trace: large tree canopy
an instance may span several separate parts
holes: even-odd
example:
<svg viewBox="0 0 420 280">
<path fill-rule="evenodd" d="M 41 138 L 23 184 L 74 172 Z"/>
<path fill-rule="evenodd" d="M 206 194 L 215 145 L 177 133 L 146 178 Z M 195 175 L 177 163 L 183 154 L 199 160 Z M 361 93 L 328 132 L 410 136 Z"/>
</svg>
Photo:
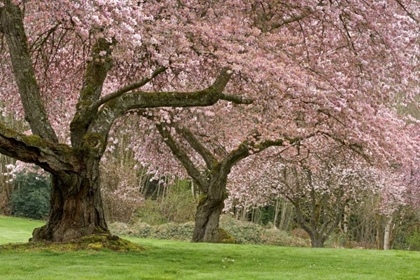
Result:
<svg viewBox="0 0 420 280">
<path fill-rule="evenodd" d="M 103 214 L 99 188 L 99 162 L 106 148 L 108 136 L 113 123 L 120 117 L 134 111 L 148 118 L 141 121 L 138 139 L 152 139 L 158 132 L 159 125 L 186 127 L 205 145 L 220 143 L 228 153 L 243 143 L 250 144 L 248 154 L 260 149 L 259 144 L 279 140 L 286 147 L 314 135 L 322 135 L 344 145 L 373 162 L 384 164 L 399 164 L 410 170 L 419 151 L 417 122 L 401 120 L 393 109 L 395 105 L 414 101 L 419 92 L 419 24 L 420 2 L 412 0 L 358 1 L 291 0 L 279 1 L 114 1 L 92 0 L 24 1 L 0 0 L 1 63 L 0 68 L 0 105 L 3 113 L 25 118 L 33 135 L 25 135 L 0 124 L 0 152 L 26 162 L 34 163 L 53 174 L 52 209 L 50 221 L 46 226 L 34 232 L 34 239 L 67 240 L 107 229 Z M 140 142 L 135 147 L 142 161 L 152 166 L 169 159 L 160 151 L 152 156 L 149 148 Z M 208 109 L 178 109 L 184 107 L 215 105 Z M 219 161 L 226 153 L 215 154 Z"/>
<path fill-rule="evenodd" d="M 240 106 L 219 103 L 209 108 L 147 110 L 140 114 L 150 121 L 140 120 L 140 127 L 147 132 L 141 136 L 133 135 L 132 147 L 139 161 L 150 168 L 151 172 L 171 174 L 186 172 L 194 180 L 206 199 L 199 202 L 209 212 L 220 209 L 223 199 L 227 194 L 225 177 L 240 160 L 252 154 L 257 153 L 272 145 L 283 146 L 282 150 L 287 150 L 296 145 L 306 145 L 305 139 L 320 136 L 332 140 L 336 145 L 344 147 L 370 163 L 386 169 L 392 164 L 402 164 L 399 170 L 408 174 L 416 163 L 419 149 L 417 124 L 409 124 L 398 117 L 393 107 L 403 100 L 407 101 L 418 94 L 418 46 L 418 34 L 411 32 L 419 28 L 416 17 L 408 12 L 409 5 L 391 1 L 369 5 L 353 1 L 344 3 L 313 2 L 313 7 L 308 3 L 275 3 L 267 1 L 256 5 L 232 4 L 228 11 L 222 11 L 212 8 L 221 20 L 234 23 L 236 18 L 248 17 L 248 25 L 241 24 L 239 30 L 230 30 L 230 42 L 234 43 L 236 32 L 243 32 L 248 41 L 239 43 L 239 51 L 234 55 L 224 53 L 234 74 L 228 86 L 229 90 L 245 92 L 253 99 L 252 105 Z M 240 167 L 232 176 L 235 183 L 242 181 L 241 195 L 246 197 L 251 183 L 263 165 L 256 165 L 254 172 Z M 405 31 L 394 27 L 411 26 Z M 314 141 L 322 146 L 329 142 Z M 264 190 L 256 194 L 264 197 Z M 206 216 L 206 222 L 211 221 L 212 217 Z M 405 38 L 403 43 L 396 38 Z M 410 70 L 405 75 L 400 71 Z M 377 15 L 385 11 L 388 15 Z M 415 9 L 414 2 L 409 9 Z M 374 40 L 375 35 L 382 40 Z M 202 215 L 197 211 L 197 219 Z M 218 164 L 224 167 L 222 172 Z"/>
</svg>

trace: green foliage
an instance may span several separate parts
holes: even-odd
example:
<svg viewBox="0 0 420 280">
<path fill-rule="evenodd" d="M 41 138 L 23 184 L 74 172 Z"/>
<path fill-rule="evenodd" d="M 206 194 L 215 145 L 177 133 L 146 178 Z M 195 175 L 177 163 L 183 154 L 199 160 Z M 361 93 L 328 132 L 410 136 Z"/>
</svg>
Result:
<svg viewBox="0 0 420 280">
<path fill-rule="evenodd" d="M 194 226 L 194 223 L 190 222 L 182 224 L 180 224 L 170 223 L 157 226 L 154 230 L 154 237 L 152 238 L 164 239 L 185 240 L 191 240 L 192 235 Z"/>
<path fill-rule="evenodd" d="M 415 250 L 420 251 L 420 233 L 417 229 L 416 231 L 413 231 L 407 238 L 407 243 L 408 247 L 407 249 L 411 250 Z"/>
<path fill-rule="evenodd" d="M 243 221 L 239 221 L 235 219 L 229 215 L 222 215 L 220 223 L 220 226 L 224 229 L 235 239 L 236 243 L 243 244 L 262 244 L 284 246 L 307 247 L 310 245 L 308 240 L 290 235 L 290 234 L 285 231 L 280 230 L 272 228 L 271 229 L 267 229 L 257 224 L 249 222 Z"/>
<path fill-rule="evenodd" d="M 228 215 L 222 215 L 220 222 L 220 226 L 226 230 L 236 241 L 236 243 L 243 244 L 263 244 L 264 228 L 260 225 L 249 222 L 239 221 Z"/>
<path fill-rule="evenodd" d="M 310 247 L 310 240 L 297 237 L 296 237 L 285 231 L 273 228 L 272 229 L 268 229 L 264 230 L 263 243 L 263 244 L 270 245 L 282 246 L 297 247 Z"/>
<path fill-rule="evenodd" d="M 217 243 L 228 243 L 232 244 L 236 243 L 235 238 L 231 235 L 224 229 L 223 228 L 219 228 L 218 231 L 217 239 Z"/>
<path fill-rule="evenodd" d="M 135 219 L 137 219 L 145 223 L 152 225 L 158 225 L 163 224 L 168 222 L 169 218 L 165 216 L 163 212 L 166 211 L 163 207 L 164 206 L 159 203 L 159 201 L 150 199 L 146 199 L 143 203 L 141 207 L 136 211 L 135 215 Z"/>
<path fill-rule="evenodd" d="M 191 240 L 193 232 L 194 226 L 194 222 L 188 222 L 183 224 L 169 223 L 160 225 L 156 225 L 152 226 L 148 224 L 139 222 L 131 225 L 120 223 L 114 223 L 109 226 L 110 231 L 118 235 L 135 237 L 148 238 L 164 239 L 183 240 Z"/>
<path fill-rule="evenodd" d="M 239 221 L 228 215 L 222 215 L 220 222 L 219 235 L 219 243 L 257 244 L 262 244 L 283 246 L 310 247 L 309 241 L 301 238 L 295 237 L 284 231 L 273 229 L 266 229 L 259 225 L 249 222 Z M 114 234 L 124 236 L 147 238 L 164 239 L 181 240 L 188 241 L 192 238 L 194 226 L 194 222 L 189 222 L 181 224 L 170 223 L 153 226 L 142 222 L 138 222 L 130 225 L 122 223 L 113 223 L 109 225 L 110 231 Z"/>
<path fill-rule="evenodd" d="M 142 222 L 152 225 L 158 225 L 168 223 L 185 223 L 194 220 L 194 215 L 197 203 L 191 192 L 190 185 L 185 181 L 178 181 L 175 185 L 167 187 L 165 195 L 154 200 L 152 199 L 146 199 L 143 204 L 136 213 L 136 218 Z"/>
<path fill-rule="evenodd" d="M 31 173 L 18 173 L 14 181 L 16 188 L 16 190 L 11 194 L 10 205 L 12 215 L 22 217 L 37 219 L 42 219 L 48 216 L 50 205 L 49 201 L 51 184 L 49 178 L 43 176 L 36 173 L 29 172 Z"/>
</svg>

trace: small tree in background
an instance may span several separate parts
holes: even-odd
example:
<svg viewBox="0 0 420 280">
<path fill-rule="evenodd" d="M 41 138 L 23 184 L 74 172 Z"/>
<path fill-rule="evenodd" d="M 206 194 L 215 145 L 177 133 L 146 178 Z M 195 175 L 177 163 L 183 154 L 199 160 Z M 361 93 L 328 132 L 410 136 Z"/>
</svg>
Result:
<svg viewBox="0 0 420 280">
<path fill-rule="evenodd" d="M 47 217 L 50 209 L 49 203 L 50 197 L 50 191 L 51 185 L 49 176 L 42 175 L 32 172 L 26 173 L 22 172 L 17 174 L 14 183 L 16 188 L 15 189 L 11 196 L 10 202 L 11 214 L 15 216 L 37 219 L 42 219 Z"/>
</svg>

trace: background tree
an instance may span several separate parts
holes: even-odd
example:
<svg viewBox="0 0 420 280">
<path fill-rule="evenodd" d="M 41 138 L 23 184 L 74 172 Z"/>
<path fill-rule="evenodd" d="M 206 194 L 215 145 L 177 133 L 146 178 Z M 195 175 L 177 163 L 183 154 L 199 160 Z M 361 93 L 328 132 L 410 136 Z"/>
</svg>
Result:
<svg viewBox="0 0 420 280">
<path fill-rule="evenodd" d="M 157 128 L 162 137 L 164 142 L 168 145 L 175 157 L 179 160 L 200 190 L 200 197 L 195 217 L 195 226 L 193 234 L 192 241 L 199 242 L 220 242 L 219 218 L 224 207 L 224 201 L 227 197 L 226 189 L 228 176 L 233 166 L 251 154 L 260 152 L 272 145 L 277 145 L 281 146 L 286 141 L 295 142 L 301 139 L 277 139 L 277 141 L 264 141 L 256 146 L 252 143 L 244 142 L 231 151 L 222 153 L 222 155 L 213 153 L 203 145 L 200 142 L 187 128 L 183 127 L 164 126 L 163 124 L 158 124 Z M 195 165 L 188 155 L 188 150 L 193 150 L 201 156 L 206 165 L 202 170 Z M 181 136 L 189 148 L 184 148 L 175 139 L 171 133 L 172 128 Z"/>
<path fill-rule="evenodd" d="M 235 204 L 240 206 L 241 202 L 263 205 L 269 203 L 274 197 L 282 197 L 291 202 L 295 209 L 297 224 L 303 228 L 309 235 L 313 247 L 321 247 L 332 232 L 337 229 L 345 214 L 346 207 L 355 204 L 370 192 L 375 194 L 376 188 L 373 176 L 369 175 L 370 169 L 342 146 L 334 146 L 334 142 L 324 141 L 318 137 L 302 142 L 298 149 L 294 148 L 281 155 L 266 157 L 254 160 L 259 162 L 259 170 L 254 170 L 254 179 L 250 184 L 256 191 L 255 198 L 245 195 L 232 185 L 231 194 Z M 244 189 L 247 183 L 237 179 L 234 184 L 245 184 Z"/>
<path fill-rule="evenodd" d="M 371 25 L 361 14 L 362 6 L 366 14 L 378 12 L 365 7 L 359 2 L 345 3 L 330 3 L 316 2 L 313 6 L 300 2 L 290 6 L 285 2 L 264 1 L 257 4 L 249 4 L 240 1 L 227 5 L 230 9 L 220 10 L 219 3 L 202 7 L 204 19 L 219 20 L 218 24 L 231 32 L 232 36 L 239 35 L 247 37 L 245 42 L 241 42 L 237 55 L 229 57 L 230 67 L 238 73 L 230 84 L 234 89 L 253 90 L 254 103 L 245 107 L 214 106 L 206 110 L 194 109 L 188 111 L 179 109 L 141 112 L 145 116 L 161 115 L 157 123 L 164 140 L 195 181 L 200 176 L 204 179 L 210 172 L 211 152 L 220 148 L 228 154 L 245 141 L 257 143 L 279 139 L 303 139 L 311 135 L 325 135 L 355 151 L 374 155 L 373 159 L 383 163 L 391 157 L 385 147 L 403 148 L 394 141 L 408 141 L 414 150 L 416 145 L 409 136 L 399 129 L 404 126 L 387 106 L 395 101 L 392 94 L 385 96 L 377 90 L 382 87 L 374 81 L 379 81 L 376 70 L 364 68 L 375 67 L 379 49 L 391 49 L 395 46 L 368 39 L 367 34 L 381 32 L 375 24 Z M 183 172 L 176 169 L 177 163 L 167 151 L 156 143 L 155 133 L 150 129 L 145 142 L 154 145 L 158 154 L 142 149 L 150 145 L 134 145 L 139 160 L 150 166 L 152 172 L 177 173 Z M 249 24 L 239 23 L 240 31 L 231 29 L 235 19 L 249 16 Z M 170 134 L 179 134 L 181 139 L 189 148 L 181 148 Z M 254 75 L 250 66 L 259 66 L 266 76 Z M 407 152 L 400 150 L 392 155 L 396 161 L 404 161 L 408 158 L 396 156 Z M 391 80 L 398 77 L 381 68 L 382 74 Z M 187 126 L 191 136 L 182 136 L 181 130 Z M 205 171 L 191 170 L 194 164 L 200 165 Z M 407 19 L 416 26 L 416 20 L 411 13 Z M 251 60 L 246 66 L 241 59 L 245 56 Z M 220 201 L 224 191 L 219 191 L 216 201 Z M 367 119 L 372 120 L 368 127 L 362 124 Z M 175 129 L 174 122 L 185 127 Z M 326 44 L 326 38 L 331 38 L 332 44 Z M 215 42 L 210 41 L 214 48 L 218 47 Z M 361 97 L 368 92 L 373 96 Z M 389 93 L 396 89 L 387 88 Z M 372 62 L 360 64 L 363 60 Z M 366 85 L 364 79 L 371 80 Z M 313 28 L 319 24 L 321 29 Z M 191 146 L 192 136 L 195 143 Z M 394 138 L 398 133 L 402 137 Z"/>
</svg>

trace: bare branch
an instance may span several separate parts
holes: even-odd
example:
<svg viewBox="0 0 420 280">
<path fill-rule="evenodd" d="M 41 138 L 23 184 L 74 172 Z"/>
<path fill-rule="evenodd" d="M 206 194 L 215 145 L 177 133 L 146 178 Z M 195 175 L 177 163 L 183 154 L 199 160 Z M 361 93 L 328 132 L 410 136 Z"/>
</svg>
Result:
<svg viewBox="0 0 420 280">
<path fill-rule="evenodd" d="M 34 41 L 30 47 L 30 51 L 32 52 L 39 48 L 41 48 L 47 41 L 50 37 L 58 28 L 61 24 L 62 23 L 58 23 L 42 34 L 41 33 L 35 41 Z"/>
<path fill-rule="evenodd" d="M 190 159 L 185 151 L 183 150 L 172 136 L 168 128 L 161 124 L 157 124 L 156 126 L 165 143 L 166 143 L 171 150 L 174 155 L 181 163 L 185 168 L 187 172 L 192 179 L 198 184 L 200 188 L 205 188 L 207 184 L 203 180 L 202 175 L 199 170 L 198 170 Z"/>
<path fill-rule="evenodd" d="M 157 76 L 162 73 L 166 71 L 168 69 L 165 67 L 158 67 L 152 74 L 150 77 L 142 79 L 141 81 L 125 86 L 116 91 L 101 98 L 95 102 L 91 105 L 91 109 L 96 109 L 100 107 L 103 104 L 109 101 L 119 97 L 125 93 L 126 93 L 135 89 L 137 89 L 147 84 L 148 83 Z"/>
<path fill-rule="evenodd" d="M 129 92 L 113 99 L 112 102 L 108 102 L 103 105 L 99 111 L 98 116 L 92 125 L 91 130 L 97 133 L 107 134 L 111 126 L 115 119 L 123 115 L 130 110 L 137 109 L 164 107 L 182 107 L 205 106 L 210 106 L 222 99 L 224 90 L 231 76 L 231 71 L 227 68 L 223 68 L 213 84 L 209 87 L 205 89 L 196 91 L 184 92 Z M 241 101 L 239 98 L 235 101 Z M 249 102 L 242 102 L 246 104 Z"/>
<path fill-rule="evenodd" d="M 320 134 L 332 139 L 337 142 L 343 145 L 344 146 L 349 148 L 357 154 L 361 156 L 364 160 L 371 165 L 373 165 L 373 164 L 370 157 L 366 154 L 363 152 L 363 148 L 360 144 L 354 143 L 348 143 L 342 139 L 339 138 L 334 136 L 329 133 L 325 132 L 319 132 Z"/>
<path fill-rule="evenodd" d="M 176 131 L 182 135 L 196 152 L 199 153 L 206 163 L 207 169 L 212 169 L 214 164 L 214 163 L 218 162 L 215 156 L 203 145 L 200 142 L 193 134 L 190 130 L 184 127 L 176 127 Z"/>
<path fill-rule="evenodd" d="M 236 104 L 252 104 L 254 100 L 249 98 L 246 98 L 241 96 L 229 94 L 225 94 L 223 93 L 220 98 L 221 100 L 230 101 Z"/>
<path fill-rule="evenodd" d="M 27 136 L 16 132 L 7 128 L 0 123 L 0 153 L 13 158 L 29 163 L 33 163 L 39 166 L 45 170 L 55 174 L 57 170 L 64 173 L 77 173 L 80 169 L 79 163 L 75 156 L 74 156 L 70 147 L 64 144 L 60 144 L 49 142 L 36 135 Z"/>
<path fill-rule="evenodd" d="M 308 9 L 307 11 L 299 15 L 296 15 L 288 19 L 283 20 L 281 23 L 277 23 L 273 24 L 270 26 L 270 30 L 273 30 L 281 27 L 288 24 L 295 22 L 297 22 L 307 17 L 311 14 L 311 11 Z"/>
</svg>

